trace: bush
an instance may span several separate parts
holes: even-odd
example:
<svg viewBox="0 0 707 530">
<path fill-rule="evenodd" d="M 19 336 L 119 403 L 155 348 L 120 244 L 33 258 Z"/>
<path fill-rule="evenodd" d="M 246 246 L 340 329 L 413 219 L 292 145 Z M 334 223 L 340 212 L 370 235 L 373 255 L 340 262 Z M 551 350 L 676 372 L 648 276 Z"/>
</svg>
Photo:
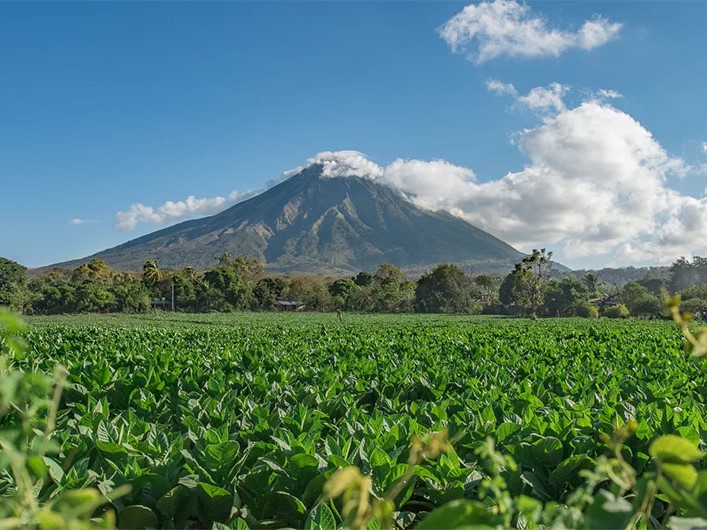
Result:
<svg viewBox="0 0 707 530">
<path fill-rule="evenodd" d="M 611 306 L 605 309 L 602 316 L 609 318 L 627 318 L 630 314 L 628 309 L 624 304 L 619 304 L 614 306 Z"/>
<path fill-rule="evenodd" d="M 573 314 L 578 317 L 589 318 L 596 318 L 599 316 L 598 309 L 593 305 L 587 301 L 577 302 L 573 307 Z"/>
</svg>

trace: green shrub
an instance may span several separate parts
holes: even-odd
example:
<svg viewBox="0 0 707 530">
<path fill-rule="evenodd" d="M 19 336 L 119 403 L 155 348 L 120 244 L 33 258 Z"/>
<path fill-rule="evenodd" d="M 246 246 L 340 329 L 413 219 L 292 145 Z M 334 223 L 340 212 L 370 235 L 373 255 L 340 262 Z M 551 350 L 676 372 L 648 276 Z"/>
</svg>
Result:
<svg viewBox="0 0 707 530">
<path fill-rule="evenodd" d="M 587 318 L 596 318 L 599 316 L 598 309 L 593 305 L 587 301 L 577 302 L 573 307 L 573 314 L 578 317 Z"/>
<path fill-rule="evenodd" d="M 627 307 L 623 304 L 618 304 L 618 305 L 607 307 L 603 312 L 602 316 L 609 318 L 625 318 L 629 317 L 630 313 Z"/>
</svg>

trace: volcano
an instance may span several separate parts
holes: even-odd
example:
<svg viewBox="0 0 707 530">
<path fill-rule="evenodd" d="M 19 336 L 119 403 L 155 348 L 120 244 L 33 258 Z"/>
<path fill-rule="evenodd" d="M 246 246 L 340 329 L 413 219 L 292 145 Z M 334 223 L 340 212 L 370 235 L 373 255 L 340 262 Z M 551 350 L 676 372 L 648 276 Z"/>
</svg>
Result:
<svg viewBox="0 0 707 530">
<path fill-rule="evenodd" d="M 258 195 L 212 216 L 183 222 L 143 236 L 85 258 L 56 265 L 66 267 L 74 267 L 93 258 L 99 258 L 118 270 L 140 270 L 147 260 L 156 259 L 161 268 L 192 267 L 205 270 L 216 265 L 215 257 L 227 252 L 233 256 L 242 254 L 263 259 L 269 272 L 301 272 L 343 274 L 375 269 L 380 263 L 390 263 L 410 271 L 423 271 L 439 263 L 453 263 L 476 272 L 509 271 L 524 255 L 503 241 L 446 212 L 420 209 L 395 190 L 370 178 L 355 176 L 327 176 L 322 165 L 314 164 Z"/>
</svg>

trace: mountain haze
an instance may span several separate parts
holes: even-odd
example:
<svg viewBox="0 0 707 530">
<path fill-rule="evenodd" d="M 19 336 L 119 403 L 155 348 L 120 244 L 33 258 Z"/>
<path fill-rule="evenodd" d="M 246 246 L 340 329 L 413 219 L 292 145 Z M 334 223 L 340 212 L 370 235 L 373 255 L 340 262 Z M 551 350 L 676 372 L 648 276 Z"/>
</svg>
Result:
<svg viewBox="0 0 707 530">
<path fill-rule="evenodd" d="M 148 259 L 156 259 L 162 269 L 190 266 L 203 270 L 215 266 L 215 257 L 227 252 L 232 255 L 243 254 L 264 258 L 268 271 L 283 272 L 348 273 L 363 270 L 374 270 L 380 263 L 391 263 L 409 270 L 420 271 L 438 263 L 455 263 L 472 268 L 477 272 L 508 270 L 524 256 L 509 245 L 461 219 L 444 212 L 433 212 L 421 209 L 406 200 L 396 191 L 369 178 L 323 176 L 322 166 L 315 164 L 255 197 L 235 205 L 213 216 L 187 221 L 146 235 L 80 260 L 63 263 L 57 266 L 75 266 L 92 258 L 100 258 L 113 267 L 122 270 L 139 270 Z"/>
</svg>

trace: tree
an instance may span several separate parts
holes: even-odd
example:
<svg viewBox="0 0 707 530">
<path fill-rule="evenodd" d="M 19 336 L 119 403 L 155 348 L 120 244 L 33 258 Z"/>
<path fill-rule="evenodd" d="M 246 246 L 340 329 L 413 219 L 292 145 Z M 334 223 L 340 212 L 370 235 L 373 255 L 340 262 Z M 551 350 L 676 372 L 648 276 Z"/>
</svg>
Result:
<svg viewBox="0 0 707 530">
<path fill-rule="evenodd" d="M 289 300 L 301 302 L 305 304 L 305 309 L 315 311 L 325 311 L 332 308 L 332 299 L 325 283 L 322 278 L 315 276 L 297 276 L 290 281 L 283 294 Z"/>
<path fill-rule="evenodd" d="M 280 278 L 274 278 L 268 277 L 258 280 L 253 289 L 253 294 L 257 305 L 260 309 L 267 310 L 273 309 L 275 303 L 282 294 L 287 285 L 286 281 Z"/>
<path fill-rule="evenodd" d="M 328 290 L 334 301 L 337 307 L 348 309 L 349 307 L 348 303 L 351 296 L 358 288 L 353 279 L 347 278 L 335 280 L 328 286 Z"/>
<path fill-rule="evenodd" d="M 675 293 L 694 285 L 698 285 L 703 283 L 707 283 L 707 259 L 695 255 L 691 262 L 684 257 L 681 257 L 673 263 L 670 267 L 669 283 L 671 292 Z"/>
<path fill-rule="evenodd" d="M 486 274 L 480 274 L 473 278 L 473 282 L 479 299 L 484 303 L 489 305 L 498 302 L 499 295 L 499 291 L 502 280 L 498 275 Z"/>
<path fill-rule="evenodd" d="M 158 291 L 161 298 L 170 298 L 173 290 L 175 309 L 185 311 L 196 311 L 198 304 L 198 294 L 201 287 L 201 279 L 198 273 L 192 267 L 187 267 L 165 274 L 165 278 L 159 283 Z"/>
<path fill-rule="evenodd" d="M 359 272 L 356 277 L 352 278 L 355 284 L 361 287 L 366 287 L 371 286 L 375 279 L 375 276 L 369 272 Z"/>
<path fill-rule="evenodd" d="M 603 284 L 598 274 L 590 272 L 588 272 L 583 276 L 583 281 L 588 291 L 590 296 L 599 296 L 602 294 Z"/>
<path fill-rule="evenodd" d="M 264 265 L 263 261 L 257 258 L 250 258 L 244 254 L 240 254 L 234 258 L 228 252 L 224 252 L 221 256 L 216 257 L 218 267 L 233 269 L 236 274 L 247 280 L 250 280 L 260 275 L 264 272 Z"/>
<path fill-rule="evenodd" d="M 150 307 L 150 294 L 139 277 L 135 277 L 125 273 L 120 273 L 115 275 L 110 290 L 115 299 L 114 310 L 120 312 L 138 313 L 147 311 Z"/>
<path fill-rule="evenodd" d="M 153 259 L 146 261 L 143 266 L 142 283 L 149 289 L 151 293 L 155 292 L 157 284 L 159 283 L 162 277 L 161 271 L 159 269 L 157 261 Z"/>
<path fill-rule="evenodd" d="M 656 296 L 650 293 L 648 289 L 637 282 L 633 281 L 626 284 L 623 289 L 620 296 L 621 300 L 633 316 L 637 316 L 660 317 L 664 312 L 664 308 L 660 299 Z"/>
<path fill-rule="evenodd" d="M 382 264 L 378 268 L 374 276 L 374 280 L 370 288 L 370 293 L 372 304 L 371 310 L 379 312 L 406 312 L 412 310 L 412 305 L 415 289 L 415 282 L 408 281 L 403 270 L 391 264 Z"/>
<path fill-rule="evenodd" d="M 17 311 L 22 311 L 29 305 L 30 299 L 30 294 L 26 287 L 28 282 L 27 272 L 27 268 L 18 263 L 5 258 L 0 258 L 0 306 L 8 306 Z"/>
<path fill-rule="evenodd" d="M 478 312 L 480 304 L 474 304 L 471 295 L 472 280 L 457 265 L 447 264 L 437 265 L 431 272 L 424 275 L 418 280 L 413 304 L 415 311 L 425 313 L 461 313 Z"/>
<path fill-rule="evenodd" d="M 79 312 L 107 312 L 115 310 L 116 297 L 99 281 L 87 279 L 75 288 L 75 310 Z"/>
<path fill-rule="evenodd" d="M 249 286 L 242 277 L 237 274 L 235 269 L 227 266 L 221 266 L 204 273 L 204 287 L 199 296 L 201 309 L 208 310 L 224 311 L 243 310 L 250 308 L 253 303 L 253 298 L 252 291 Z"/>
<path fill-rule="evenodd" d="M 544 303 L 544 295 L 552 264 L 552 252 L 547 253 L 545 249 L 533 249 L 532 254 L 516 265 L 514 270 L 504 278 L 499 290 L 499 297 L 501 302 L 512 310 L 516 310 L 521 314 L 537 316 Z"/>
<path fill-rule="evenodd" d="M 561 281 L 553 281 L 549 282 L 546 289 L 544 306 L 546 314 L 550 316 L 581 316 L 578 312 L 586 313 L 586 307 L 581 306 L 582 303 L 588 302 L 589 290 L 585 282 L 566 277 Z"/>
</svg>

